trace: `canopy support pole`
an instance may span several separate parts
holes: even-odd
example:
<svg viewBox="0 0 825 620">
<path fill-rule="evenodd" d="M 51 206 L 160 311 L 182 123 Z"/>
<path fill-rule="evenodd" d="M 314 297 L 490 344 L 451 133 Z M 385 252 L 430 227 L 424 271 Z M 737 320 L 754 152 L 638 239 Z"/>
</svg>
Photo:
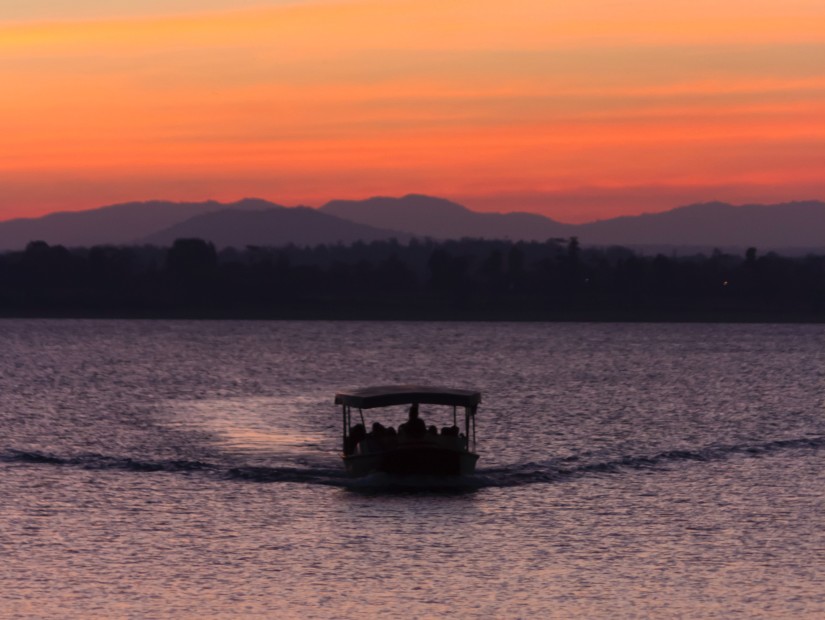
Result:
<svg viewBox="0 0 825 620">
<path fill-rule="evenodd" d="M 342 451 L 346 454 L 347 440 L 348 434 L 347 405 L 342 405 L 342 420 L 343 426 L 342 430 L 343 436 L 342 447 Z"/>
<path fill-rule="evenodd" d="M 470 408 L 465 406 L 465 440 L 467 443 L 467 447 L 469 450 L 470 432 Z"/>
</svg>

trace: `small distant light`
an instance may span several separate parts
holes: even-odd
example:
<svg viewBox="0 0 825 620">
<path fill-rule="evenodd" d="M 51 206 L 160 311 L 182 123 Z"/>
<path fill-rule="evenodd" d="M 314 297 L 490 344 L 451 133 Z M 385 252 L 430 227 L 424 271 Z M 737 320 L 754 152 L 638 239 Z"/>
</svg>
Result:
<svg viewBox="0 0 825 620">
<path fill-rule="evenodd" d="M 725 282 L 724 280 L 722 284 L 723 286 L 727 286 L 729 285 L 729 281 L 725 280 Z"/>
</svg>

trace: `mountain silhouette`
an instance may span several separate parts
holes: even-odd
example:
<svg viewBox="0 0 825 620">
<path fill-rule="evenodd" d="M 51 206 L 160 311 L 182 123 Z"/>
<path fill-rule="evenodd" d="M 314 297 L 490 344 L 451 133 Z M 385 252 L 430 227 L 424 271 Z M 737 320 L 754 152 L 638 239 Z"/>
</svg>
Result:
<svg viewBox="0 0 825 620">
<path fill-rule="evenodd" d="M 818 201 L 801 201 L 772 205 L 751 205 L 735 206 L 717 201 L 685 206 L 661 213 L 622 217 L 580 225 L 577 234 L 582 242 L 590 244 L 620 244 L 632 246 L 646 245 L 743 247 L 754 246 L 761 248 L 825 248 L 825 203 Z"/>
<path fill-rule="evenodd" d="M 408 240 L 412 235 L 401 232 L 380 229 L 339 218 L 308 207 L 276 207 L 260 210 L 249 210 L 225 209 L 196 216 L 141 239 L 142 243 L 163 246 L 171 245 L 177 238 L 199 238 L 213 243 L 218 247 L 243 247 L 250 245 L 275 247 L 293 244 L 299 246 L 313 246 L 323 244 L 350 244 L 357 241 L 365 242 L 395 238 L 402 242 Z"/>
<path fill-rule="evenodd" d="M 170 245 L 176 238 L 199 237 L 214 242 L 218 247 L 256 245 L 267 246 L 345 243 L 395 238 L 402 242 L 414 236 L 437 239 L 481 238 L 535 241 L 576 236 L 585 245 L 622 245 L 648 251 L 666 251 L 670 248 L 690 248 L 700 251 L 752 247 L 765 251 L 825 251 L 825 201 L 804 201 L 779 204 L 735 206 L 719 202 L 694 204 L 659 213 L 620 217 L 577 225 L 561 223 L 540 215 L 528 213 L 479 213 L 446 199 L 412 194 L 400 198 L 378 197 L 360 201 L 333 200 L 318 209 L 282 206 L 260 199 L 246 199 L 227 204 L 214 201 L 187 203 L 157 201 L 120 204 L 79 212 L 54 213 L 43 217 L 0 222 L 0 250 L 20 250 L 31 240 L 42 240 L 52 245 L 77 246 L 142 244 Z"/>
<path fill-rule="evenodd" d="M 41 240 L 53 245 L 72 247 L 103 245 L 122 245 L 136 243 L 142 238 L 197 215 L 225 209 L 231 209 L 244 211 L 276 207 L 274 203 L 252 198 L 248 198 L 229 204 L 214 201 L 196 202 L 180 202 L 158 201 L 134 202 L 112 205 L 84 211 L 54 213 L 38 218 L 23 218 L 0 222 L 0 250 L 11 250 L 22 249 L 31 240 Z"/>
<path fill-rule="evenodd" d="M 825 202 L 817 201 L 792 202 L 773 205 L 753 205 L 735 206 L 717 201 L 685 206 L 661 213 L 626 216 L 577 225 L 565 224 L 536 214 L 520 213 L 495 214 L 474 212 L 454 202 L 420 195 L 409 195 L 402 198 L 372 198 L 361 201 L 333 201 L 323 206 L 320 210 L 361 223 L 399 230 L 437 239 L 469 237 L 540 241 L 552 238 L 577 236 L 582 244 L 657 248 L 688 247 L 697 249 L 758 247 L 762 249 L 825 249 Z"/>
<path fill-rule="evenodd" d="M 335 200 L 327 203 L 320 208 L 322 212 L 367 225 L 407 232 L 417 236 L 438 239 L 459 239 L 464 237 L 498 239 L 541 241 L 556 237 L 568 237 L 576 234 L 576 226 L 560 223 L 541 215 L 520 212 L 506 213 L 481 213 L 472 211 L 457 203 L 445 199 L 415 194 L 411 194 L 400 198 L 376 197 L 360 201 Z"/>
</svg>

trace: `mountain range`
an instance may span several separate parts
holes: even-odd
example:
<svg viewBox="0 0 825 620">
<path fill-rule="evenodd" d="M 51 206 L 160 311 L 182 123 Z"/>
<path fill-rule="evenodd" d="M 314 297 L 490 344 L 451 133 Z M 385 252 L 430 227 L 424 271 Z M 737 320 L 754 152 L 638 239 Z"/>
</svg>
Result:
<svg viewBox="0 0 825 620">
<path fill-rule="evenodd" d="M 160 201 L 124 203 L 85 211 L 55 213 L 38 218 L 0 221 L 0 250 L 18 250 L 34 239 L 67 246 L 151 244 L 170 245 L 176 238 L 197 237 L 211 241 L 218 247 L 270 246 L 334 244 L 395 238 L 403 242 L 412 238 L 455 239 L 464 237 L 536 241 L 577 236 L 583 245 L 614 245 L 661 250 L 665 248 L 724 249 L 754 246 L 762 250 L 825 251 L 825 201 L 804 201 L 770 205 L 733 205 L 717 202 L 690 205 L 659 213 L 620 217 L 578 225 L 562 223 L 534 213 L 479 213 L 447 199 L 412 194 L 399 198 L 377 197 L 359 201 L 334 200 L 319 208 L 287 207 L 252 197 L 232 203 L 207 202 L 181 203 Z"/>
</svg>

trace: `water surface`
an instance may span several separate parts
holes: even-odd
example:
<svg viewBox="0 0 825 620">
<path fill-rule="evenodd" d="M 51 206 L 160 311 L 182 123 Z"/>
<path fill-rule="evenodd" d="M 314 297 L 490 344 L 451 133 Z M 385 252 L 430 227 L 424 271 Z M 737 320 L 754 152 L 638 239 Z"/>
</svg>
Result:
<svg viewBox="0 0 825 620">
<path fill-rule="evenodd" d="M 287 322 L 50 321 L 0 320 L 0 547 L 0 614 L 4 617 L 440 617 L 589 617 L 817 618 L 825 615 L 825 473 L 825 327 L 801 325 L 695 325 Z M 380 477 L 356 481 L 345 478 L 338 454 L 341 421 L 331 399 L 336 389 L 395 382 L 433 383 L 480 389 L 484 399 L 478 416 L 479 474 L 434 490 L 426 479 L 405 485 Z M 440 425 L 450 414 L 422 408 L 422 417 Z"/>
</svg>

